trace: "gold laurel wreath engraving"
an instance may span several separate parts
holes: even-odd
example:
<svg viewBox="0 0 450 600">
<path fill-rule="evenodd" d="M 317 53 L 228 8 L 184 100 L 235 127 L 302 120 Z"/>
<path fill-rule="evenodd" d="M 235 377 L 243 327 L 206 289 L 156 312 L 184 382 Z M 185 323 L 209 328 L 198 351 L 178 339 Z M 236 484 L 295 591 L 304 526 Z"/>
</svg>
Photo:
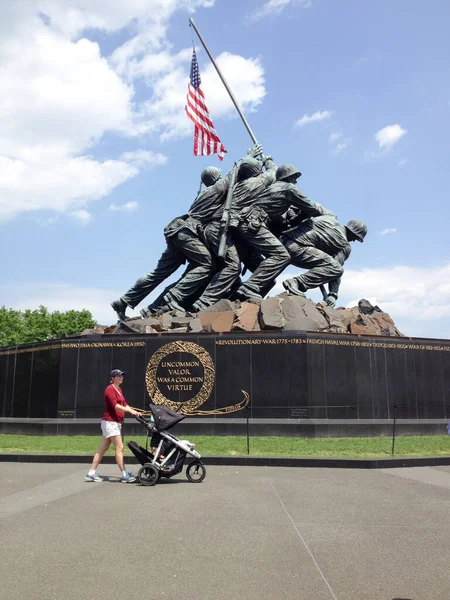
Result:
<svg viewBox="0 0 450 600">
<path fill-rule="evenodd" d="M 162 404 L 173 410 L 182 414 L 191 414 L 203 404 L 210 396 L 214 385 L 215 375 L 215 371 L 214 364 L 209 354 L 205 349 L 194 343 L 175 341 L 161 347 L 158 351 L 154 353 L 147 366 L 145 379 L 147 390 L 154 404 Z M 192 354 L 199 360 L 203 367 L 204 371 L 204 380 L 200 391 L 190 400 L 183 402 L 178 402 L 170 400 L 164 396 L 158 387 L 156 374 L 159 364 L 166 356 L 176 352 L 183 352 Z"/>
<path fill-rule="evenodd" d="M 204 411 L 199 410 L 190 412 L 190 416 L 220 415 L 239 411 L 244 409 L 248 405 L 249 401 L 249 395 L 245 390 L 241 390 L 245 398 L 239 403 L 229 406 L 221 408 Z"/>
</svg>

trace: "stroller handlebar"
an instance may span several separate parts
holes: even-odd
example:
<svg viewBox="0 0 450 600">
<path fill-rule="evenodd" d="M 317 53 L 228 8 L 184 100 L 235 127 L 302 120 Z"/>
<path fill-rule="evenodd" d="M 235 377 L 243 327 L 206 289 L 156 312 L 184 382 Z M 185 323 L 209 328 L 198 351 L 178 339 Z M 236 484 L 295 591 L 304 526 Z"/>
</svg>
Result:
<svg viewBox="0 0 450 600">
<path fill-rule="evenodd" d="M 154 428 L 154 423 L 146 419 L 149 419 L 149 417 L 135 416 L 135 419 L 139 422 L 146 426 L 147 428 L 152 429 Z"/>
</svg>

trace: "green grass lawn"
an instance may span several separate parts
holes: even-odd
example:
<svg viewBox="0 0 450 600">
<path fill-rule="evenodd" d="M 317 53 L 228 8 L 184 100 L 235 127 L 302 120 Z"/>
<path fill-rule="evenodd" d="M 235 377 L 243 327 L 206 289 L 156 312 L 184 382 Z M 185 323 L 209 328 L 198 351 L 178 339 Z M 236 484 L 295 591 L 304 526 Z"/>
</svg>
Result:
<svg viewBox="0 0 450 600">
<path fill-rule="evenodd" d="M 391 457 L 392 439 L 388 437 L 366 438 L 315 438 L 311 439 L 287 437 L 250 437 L 250 456 L 326 457 L 369 458 Z M 0 453 L 44 453 L 67 454 L 84 454 L 93 455 L 100 443 L 101 438 L 93 436 L 33 436 L 2 434 L 0 438 Z M 441 456 L 450 455 L 450 436 L 397 436 L 395 446 L 395 457 L 417 456 Z M 204 436 L 194 436 L 189 439 L 197 444 L 197 449 L 203 456 L 238 456 L 247 455 L 247 439 L 243 436 L 226 436 L 222 437 Z M 134 436 L 134 440 L 145 447 L 145 437 Z M 129 436 L 124 442 L 130 441 Z M 129 454 L 128 447 L 125 451 Z M 110 448 L 109 453 L 113 452 Z"/>
</svg>

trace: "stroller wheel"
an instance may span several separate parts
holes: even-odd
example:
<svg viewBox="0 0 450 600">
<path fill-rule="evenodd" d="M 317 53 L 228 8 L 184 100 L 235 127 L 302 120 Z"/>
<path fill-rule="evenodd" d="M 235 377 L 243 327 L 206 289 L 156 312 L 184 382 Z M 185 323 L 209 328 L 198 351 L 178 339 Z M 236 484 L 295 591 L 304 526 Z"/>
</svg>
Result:
<svg viewBox="0 0 450 600">
<path fill-rule="evenodd" d="M 159 478 L 160 474 L 158 470 L 155 466 L 150 464 L 145 464 L 147 465 L 142 466 L 138 473 L 138 479 L 141 484 L 145 486 L 151 486 L 155 485 Z"/>
<path fill-rule="evenodd" d="M 201 461 L 195 460 L 190 463 L 187 467 L 186 471 L 186 475 L 188 480 L 193 483 L 200 483 L 205 479 L 206 475 L 206 467 Z"/>
</svg>

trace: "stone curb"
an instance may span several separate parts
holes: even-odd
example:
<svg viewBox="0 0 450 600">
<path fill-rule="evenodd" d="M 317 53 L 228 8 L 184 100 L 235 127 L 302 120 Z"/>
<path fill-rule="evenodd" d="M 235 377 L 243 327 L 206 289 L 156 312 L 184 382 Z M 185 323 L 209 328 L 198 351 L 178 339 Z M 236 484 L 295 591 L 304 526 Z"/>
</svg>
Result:
<svg viewBox="0 0 450 600">
<path fill-rule="evenodd" d="M 242 466 L 283 467 L 369 469 L 433 466 L 450 466 L 450 456 L 434 457 L 386 458 L 376 459 L 324 458 L 264 457 L 242 456 L 237 457 L 227 456 L 203 456 L 202 460 L 205 465 Z M 92 460 L 92 455 L 31 454 L 0 454 L 0 462 L 41 463 L 76 463 L 89 464 Z M 115 464 L 114 456 L 105 456 L 102 461 L 103 464 Z M 126 461 L 135 460 L 133 456 L 125 456 Z"/>
</svg>

